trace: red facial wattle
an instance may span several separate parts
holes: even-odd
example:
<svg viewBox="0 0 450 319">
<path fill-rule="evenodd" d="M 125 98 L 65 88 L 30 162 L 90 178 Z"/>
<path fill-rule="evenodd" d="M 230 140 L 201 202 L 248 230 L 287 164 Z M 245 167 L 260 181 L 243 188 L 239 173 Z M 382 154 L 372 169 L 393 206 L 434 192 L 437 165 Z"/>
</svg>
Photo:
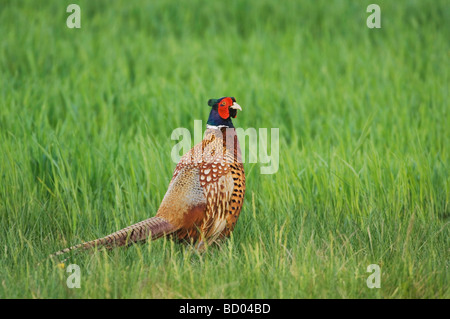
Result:
<svg viewBox="0 0 450 319">
<path fill-rule="evenodd" d="M 224 119 L 228 119 L 229 117 L 229 110 L 227 106 L 223 106 L 219 105 L 218 110 L 219 115 Z"/>
<path fill-rule="evenodd" d="M 218 112 L 222 119 L 227 119 L 230 117 L 229 108 L 233 103 L 232 99 L 230 97 L 226 97 L 219 102 L 218 108 Z"/>
</svg>

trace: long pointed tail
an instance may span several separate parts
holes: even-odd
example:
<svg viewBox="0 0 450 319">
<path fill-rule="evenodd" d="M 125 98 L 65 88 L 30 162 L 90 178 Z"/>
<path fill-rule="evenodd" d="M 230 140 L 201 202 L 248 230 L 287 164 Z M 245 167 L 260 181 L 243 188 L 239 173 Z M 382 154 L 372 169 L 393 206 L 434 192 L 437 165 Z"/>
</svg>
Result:
<svg viewBox="0 0 450 319">
<path fill-rule="evenodd" d="M 163 218 L 159 217 L 153 217 L 120 230 L 105 237 L 101 238 L 64 249 L 52 254 L 51 257 L 57 256 L 78 249 L 87 249 L 95 247 L 105 247 L 109 248 L 127 245 L 146 240 L 151 236 L 152 240 L 172 233 L 177 230 L 173 225 Z"/>
</svg>

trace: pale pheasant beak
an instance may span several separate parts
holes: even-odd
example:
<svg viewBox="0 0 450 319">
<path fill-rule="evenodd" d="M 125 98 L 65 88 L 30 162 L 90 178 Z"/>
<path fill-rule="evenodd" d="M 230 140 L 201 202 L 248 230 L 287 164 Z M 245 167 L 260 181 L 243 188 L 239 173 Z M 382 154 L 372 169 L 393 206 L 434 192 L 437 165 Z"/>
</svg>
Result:
<svg viewBox="0 0 450 319">
<path fill-rule="evenodd" d="M 236 109 L 242 111 L 242 109 L 240 105 L 235 102 L 233 102 L 233 105 L 232 103 L 231 108 Z"/>
</svg>

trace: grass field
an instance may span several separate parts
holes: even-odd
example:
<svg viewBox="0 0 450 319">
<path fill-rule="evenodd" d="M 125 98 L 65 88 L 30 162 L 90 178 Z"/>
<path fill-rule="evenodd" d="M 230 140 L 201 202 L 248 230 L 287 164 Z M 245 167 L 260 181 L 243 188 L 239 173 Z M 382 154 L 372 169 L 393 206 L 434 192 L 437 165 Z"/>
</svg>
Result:
<svg viewBox="0 0 450 319">
<path fill-rule="evenodd" d="M 449 217 L 450 213 L 449 99 L 450 13 L 448 1 L 380 1 L 382 29 L 369 29 L 366 25 L 368 2 L 360 1 L 159 1 L 0 1 L 0 298 L 450 298 L 449 283 L 450 249 Z M 231 240 L 200 255 L 190 248 L 165 239 L 117 250 L 75 254 L 69 262 L 81 266 L 81 289 L 70 289 L 65 285 L 69 274 L 47 258 L 48 254 L 71 245 L 100 237 L 154 215 L 169 183 L 175 165 L 169 157 L 174 146 L 170 133 L 177 127 L 193 128 L 194 120 L 208 120 L 207 99 L 234 95 L 243 109 L 234 122 L 236 127 L 280 128 L 280 168 L 275 175 L 260 175 L 260 164 L 245 163 L 247 189 L 243 210 Z M 81 6 L 81 29 L 66 28 L 66 6 L 73 2 Z M 381 288 L 369 289 L 366 284 L 368 264 L 381 266 Z"/>
</svg>

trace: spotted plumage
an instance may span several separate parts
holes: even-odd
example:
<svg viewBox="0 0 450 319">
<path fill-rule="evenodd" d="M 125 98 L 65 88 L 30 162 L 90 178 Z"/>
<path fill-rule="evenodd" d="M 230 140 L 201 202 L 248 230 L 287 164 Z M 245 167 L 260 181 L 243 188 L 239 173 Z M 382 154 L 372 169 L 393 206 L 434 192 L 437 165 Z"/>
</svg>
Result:
<svg viewBox="0 0 450 319">
<path fill-rule="evenodd" d="M 238 110 L 242 110 L 234 98 L 227 97 L 219 99 L 211 99 L 208 103 L 212 108 L 209 117 L 204 139 L 183 156 L 177 165 L 167 191 L 155 216 L 102 238 L 65 249 L 53 254 L 58 255 L 75 249 L 102 246 L 109 248 L 166 236 L 195 244 L 199 249 L 222 238 L 228 237 L 233 230 L 240 214 L 244 199 L 245 191 L 245 176 L 241 156 L 240 147 L 234 127 L 231 121 L 231 117 L 235 118 Z"/>
</svg>

